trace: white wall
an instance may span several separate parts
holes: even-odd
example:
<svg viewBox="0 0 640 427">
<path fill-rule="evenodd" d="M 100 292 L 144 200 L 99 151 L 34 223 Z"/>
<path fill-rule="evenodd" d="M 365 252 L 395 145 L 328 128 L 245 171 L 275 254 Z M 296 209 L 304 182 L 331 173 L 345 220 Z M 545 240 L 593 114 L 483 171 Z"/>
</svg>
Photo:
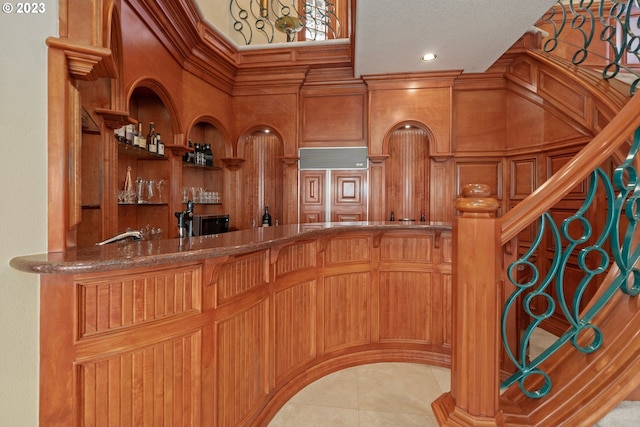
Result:
<svg viewBox="0 0 640 427">
<path fill-rule="evenodd" d="M 14 256 L 46 252 L 47 194 L 47 165 L 46 161 L 47 133 L 47 67 L 45 38 L 57 34 L 58 17 L 57 1 L 43 1 L 45 11 L 41 14 L 16 14 L 16 2 L 0 2 L 5 5 L 0 13 L 0 155 L 0 311 L 0 426 L 38 426 L 38 337 L 39 295 L 38 276 L 13 270 L 8 263 Z M 6 3 L 15 8 L 10 14 L 5 11 Z"/>
</svg>

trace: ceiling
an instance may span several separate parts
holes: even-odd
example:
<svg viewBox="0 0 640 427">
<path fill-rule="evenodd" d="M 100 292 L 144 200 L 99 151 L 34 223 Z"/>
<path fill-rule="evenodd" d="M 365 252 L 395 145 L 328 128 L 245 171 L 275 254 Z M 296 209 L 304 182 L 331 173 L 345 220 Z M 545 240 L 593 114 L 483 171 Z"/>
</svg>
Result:
<svg viewBox="0 0 640 427">
<path fill-rule="evenodd" d="M 377 74 L 461 70 L 465 72 L 484 72 L 544 14 L 558 0 L 357 0 L 354 71 L 356 76 Z M 420 57 L 428 52 L 436 53 L 438 57 L 434 62 L 423 62 Z M 208 12 L 206 7 L 200 7 L 203 18 L 211 23 L 216 23 L 216 16 L 207 16 Z M 203 6 L 211 0 L 193 0 Z M 217 0 L 227 4 L 226 0 Z"/>
</svg>

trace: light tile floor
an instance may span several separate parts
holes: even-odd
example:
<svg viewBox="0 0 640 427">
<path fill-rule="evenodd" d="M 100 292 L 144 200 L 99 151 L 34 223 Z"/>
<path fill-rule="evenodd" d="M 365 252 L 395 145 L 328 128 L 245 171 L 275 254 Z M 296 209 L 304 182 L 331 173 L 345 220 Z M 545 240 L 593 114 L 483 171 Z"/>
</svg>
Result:
<svg viewBox="0 0 640 427">
<path fill-rule="evenodd" d="M 443 393 L 450 390 L 450 369 L 407 363 L 377 363 L 345 369 L 326 376 L 307 386 L 293 397 L 278 413 L 267 427 L 434 427 L 438 426 L 429 404 Z M 640 402 L 624 402 L 620 406 L 598 423 L 595 427 L 626 427 L 640 424 Z M 544 331 L 535 332 L 531 352 L 533 356 L 546 348 L 554 337 Z"/>
<path fill-rule="evenodd" d="M 419 427 L 438 426 L 430 407 L 430 403 L 450 388 L 450 373 L 448 369 L 423 365 L 406 363 L 377 363 L 345 369 L 328 375 L 309 385 L 294 396 L 278 413 L 268 427 Z"/>
</svg>

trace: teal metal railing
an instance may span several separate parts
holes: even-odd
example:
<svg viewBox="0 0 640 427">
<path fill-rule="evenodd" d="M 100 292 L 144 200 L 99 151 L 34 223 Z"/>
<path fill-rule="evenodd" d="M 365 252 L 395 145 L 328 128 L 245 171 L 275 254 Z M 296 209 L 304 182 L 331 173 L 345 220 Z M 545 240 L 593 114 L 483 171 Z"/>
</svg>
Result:
<svg viewBox="0 0 640 427">
<path fill-rule="evenodd" d="M 640 79 L 640 0 L 619 1 L 615 0 L 598 1 L 590 0 L 558 0 L 556 7 L 549 10 L 540 21 L 549 26 L 552 30 L 544 42 L 543 49 L 547 52 L 553 52 L 561 43 L 565 43 L 576 49 L 571 59 L 574 65 L 581 65 L 586 63 L 589 56 L 598 56 L 605 64 L 602 70 L 602 77 L 607 80 L 621 76 L 623 70 L 631 80 L 631 95 L 635 92 Z M 604 49 L 591 49 L 595 43 L 605 43 Z M 606 55 L 596 53 L 597 51 L 606 52 Z"/>
<path fill-rule="evenodd" d="M 531 246 L 523 256 L 509 265 L 506 272 L 508 279 L 517 289 L 507 298 L 502 315 L 502 337 L 506 353 L 516 367 L 516 372 L 500 385 L 505 388 L 518 381 L 522 393 L 530 397 L 537 398 L 546 396 L 551 391 L 552 379 L 538 366 L 568 342 L 583 354 L 591 353 L 601 348 L 603 337 L 601 329 L 591 322 L 618 290 L 633 296 L 640 294 L 640 269 L 637 262 L 640 257 L 640 246 L 633 240 L 640 223 L 640 178 L 634 162 L 640 148 L 640 126 L 635 132 L 631 148 L 625 161 L 615 169 L 612 181 L 600 167 L 594 170 L 589 177 L 585 201 L 575 214 L 565 219 L 558 228 L 548 211 L 538 219 L 537 233 Z M 527 357 L 533 331 L 544 321 L 556 313 L 556 298 L 561 312 L 570 325 L 569 329 L 549 347 L 531 361 Z M 510 346 L 507 337 L 507 320 L 511 311 L 516 310 L 520 299 L 524 310 L 532 321 L 526 328 L 515 355 Z M 589 286 L 597 286 L 593 279 L 608 272 L 612 259 L 619 272 L 594 301 L 585 301 L 584 297 Z M 583 275 L 569 301 L 565 287 L 565 267 L 575 253 L 577 264 Z M 607 203 L 605 220 L 602 226 L 592 224 L 585 213 L 593 206 L 600 185 Z M 547 235 L 553 242 L 553 259 L 547 272 L 542 274 L 533 260 L 541 247 Z M 536 312 L 536 302 L 545 301 L 546 309 L 542 312 Z M 526 282 L 520 283 L 517 275 L 524 270 L 528 272 Z M 525 384 L 537 384 L 537 388 L 529 390 Z M 527 381 L 532 377 L 540 377 L 533 381 Z M 588 304 L 588 309 L 581 311 Z"/>
</svg>

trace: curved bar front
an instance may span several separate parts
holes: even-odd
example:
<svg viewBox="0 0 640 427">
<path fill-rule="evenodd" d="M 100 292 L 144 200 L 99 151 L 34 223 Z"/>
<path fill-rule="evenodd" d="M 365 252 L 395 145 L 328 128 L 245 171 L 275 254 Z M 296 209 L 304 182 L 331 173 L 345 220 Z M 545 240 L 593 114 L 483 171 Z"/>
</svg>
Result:
<svg viewBox="0 0 640 427">
<path fill-rule="evenodd" d="M 41 345 L 40 424 L 50 426 L 91 425 L 124 425 L 136 420 L 149 425 L 264 426 L 290 397 L 311 382 L 331 372 L 353 365 L 385 361 L 400 361 L 449 366 L 451 349 L 451 228 L 448 224 L 364 222 L 289 225 L 247 230 L 199 238 L 132 242 L 71 251 L 13 258 L 12 267 L 41 275 Z"/>
</svg>

